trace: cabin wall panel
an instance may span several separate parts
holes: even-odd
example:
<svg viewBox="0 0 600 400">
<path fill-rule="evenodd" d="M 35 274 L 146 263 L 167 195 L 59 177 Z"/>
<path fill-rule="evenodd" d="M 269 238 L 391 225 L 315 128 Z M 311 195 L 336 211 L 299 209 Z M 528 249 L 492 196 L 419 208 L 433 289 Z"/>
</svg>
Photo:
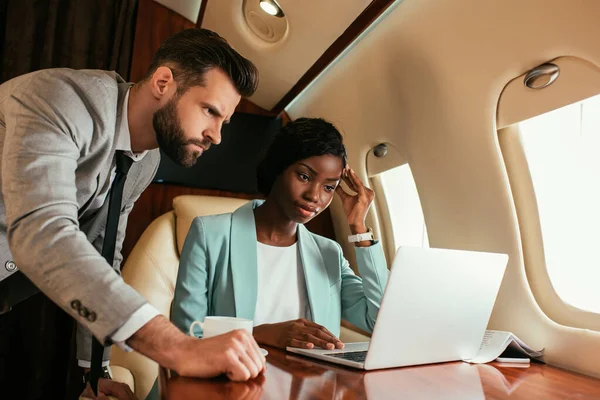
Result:
<svg viewBox="0 0 600 400">
<path fill-rule="evenodd" d="M 145 77 L 155 52 L 166 39 L 172 35 L 183 30 L 195 27 L 195 24 L 177 13 L 152 0 L 140 0 L 139 2 L 132 61 L 130 75 L 131 82 L 139 82 Z"/>
<path fill-rule="evenodd" d="M 498 142 L 496 123 L 497 103 L 503 89 L 512 79 L 545 62 L 566 55 L 578 57 L 600 67 L 600 49 L 595 38 L 600 37 L 600 2 L 580 0 L 468 0 L 424 1 L 404 0 L 386 12 L 376 27 L 367 32 L 357 44 L 330 67 L 286 109 L 291 117 L 318 116 L 329 119 L 344 131 L 351 165 L 363 179 L 367 180 L 366 153 L 380 142 L 393 143 L 410 164 L 420 197 L 432 247 L 467 249 L 508 253 L 510 260 L 489 326 L 493 328 L 512 331 L 534 347 L 545 347 L 548 363 L 600 377 L 600 332 L 568 327 L 551 320 L 540 308 L 533 297 L 525 272 L 517 216 L 505 166 Z M 367 220 L 381 234 L 373 210 Z M 341 207 L 332 208 L 335 222 L 341 221 Z M 348 229 L 340 222 L 334 226 L 338 235 Z"/>
</svg>

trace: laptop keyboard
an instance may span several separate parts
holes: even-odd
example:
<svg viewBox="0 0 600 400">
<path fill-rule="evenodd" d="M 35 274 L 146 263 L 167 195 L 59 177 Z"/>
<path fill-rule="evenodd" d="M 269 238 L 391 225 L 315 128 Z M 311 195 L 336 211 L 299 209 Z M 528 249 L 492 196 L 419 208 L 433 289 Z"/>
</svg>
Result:
<svg viewBox="0 0 600 400">
<path fill-rule="evenodd" d="M 367 352 L 368 351 L 358 351 L 356 352 L 331 353 L 327 354 L 329 356 L 355 362 L 364 362 L 366 358 Z"/>
</svg>

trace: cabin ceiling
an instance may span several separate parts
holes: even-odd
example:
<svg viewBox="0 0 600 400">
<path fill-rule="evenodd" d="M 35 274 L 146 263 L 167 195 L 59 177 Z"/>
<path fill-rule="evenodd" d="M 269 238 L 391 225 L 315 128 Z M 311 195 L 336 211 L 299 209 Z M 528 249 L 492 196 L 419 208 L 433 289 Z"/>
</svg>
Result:
<svg viewBox="0 0 600 400">
<path fill-rule="evenodd" d="M 287 32 L 283 19 L 268 15 L 258 7 L 259 0 L 207 0 L 200 26 L 215 31 L 229 41 L 232 46 L 256 65 L 260 73 L 260 83 L 257 91 L 249 100 L 265 109 L 270 110 L 280 101 L 319 58 L 344 32 L 372 2 L 372 0 L 301 0 L 277 0 L 287 19 Z M 257 34 L 252 30 L 245 15 L 250 15 L 251 24 L 262 33 Z M 275 39 L 277 31 L 285 32 L 280 40 Z"/>
</svg>

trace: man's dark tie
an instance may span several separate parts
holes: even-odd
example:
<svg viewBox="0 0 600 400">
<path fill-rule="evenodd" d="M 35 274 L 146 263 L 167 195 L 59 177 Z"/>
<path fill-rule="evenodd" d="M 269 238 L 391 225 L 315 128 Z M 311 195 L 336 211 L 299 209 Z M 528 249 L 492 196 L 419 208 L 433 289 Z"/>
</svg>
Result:
<svg viewBox="0 0 600 400">
<path fill-rule="evenodd" d="M 103 242 L 102 255 L 110 266 L 112 267 L 114 259 L 123 191 L 127 174 L 133 162 L 131 158 L 125 155 L 123 151 L 118 150 L 115 155 L 116 161 L 116 174 L 109 193 L 109 206 L 105 234 Z M 104 346 L 95 338 L 93 338 L 92 347 L 92 355 L 90 375 L 90 380 L 91 388 L 96 396 L 97 392 L 98 379 L 103 376 L 102 367 L 102 362 L 104 350 Z"/>
</svg>

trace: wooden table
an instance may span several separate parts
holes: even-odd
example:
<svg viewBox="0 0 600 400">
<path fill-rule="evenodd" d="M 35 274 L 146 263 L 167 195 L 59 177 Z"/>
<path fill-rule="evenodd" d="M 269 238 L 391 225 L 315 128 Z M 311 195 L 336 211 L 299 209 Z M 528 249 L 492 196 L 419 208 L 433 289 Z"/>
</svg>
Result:
<svg viewBox="0 0 600 400">
<path fill-rule="evenodd" d="M 172 378 L 167 381 L 166 398 L 170 400 L 203 399 L 360 399 L 433 399 L 437 400 L 456 399 L 528 399 L 577 399 L 600 399 L 600 380 L 595 379 L 542 364 L 532 363 L 528 368 L 504 367 L 497 363 L 482 365 L 472 365 L 460 362 L 366 372 L 320 362 L 267 347 L 269 352 L 266 374 L 250 382 L 234 383 L 224 378 L 206 380 L 183 378 Z"/>
</svg>

